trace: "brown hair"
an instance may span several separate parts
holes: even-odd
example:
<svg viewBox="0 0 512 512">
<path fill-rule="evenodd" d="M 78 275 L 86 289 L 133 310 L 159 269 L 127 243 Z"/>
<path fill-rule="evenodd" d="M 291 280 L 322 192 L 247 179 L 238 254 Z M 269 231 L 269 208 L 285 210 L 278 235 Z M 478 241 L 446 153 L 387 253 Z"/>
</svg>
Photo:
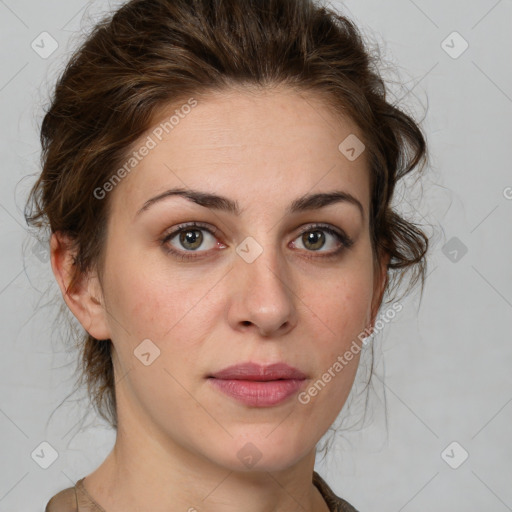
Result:
<svg viewBox="0 0 512 512">
<path fill-rule="evenodd" d="M 347 18 L 310 0 L 132 0 L 95 26 L 85 41 L 72 56 L 57 83 L 52 100 L 41 126 L 42 172 L 29 194 L 25 215 L 28 225 L 66 234 L 75 242 L 75 275 L 70 285 L 71 290 L 80 274 L 95 268 L 100 276 L 109 201 L 96 199 L 94 190 L 106 182 L 124 161 L 131 146 L 150 127 L 163 108 L 189 97 L 238 86 L 272 87 L 281 84 L 322 97 L 337 113 L 349 116 L 359 127 L 364 137 L 371 175 L 371 199 L 370 226 L 375 258 L 384 251 L 390 254 L 388 292 L 399 285 L 406 271 L 411 270 L 410 290 L 421 277 L 422 292 L 426 269 L 427 235 L 392 209 L 391 202 L 396 182 L 426 160 L 426 144 L 421 130 L 411 117 L 386 101 L 386 87 L 376 65 L 377 58 L 368 50 L 356 26 Z M 117 428 L 114 376 L 110 340 L 98 340 L 84 333 L 81 367 L 88 391 L 98 412 L 112 427 Z"/>
</svg>

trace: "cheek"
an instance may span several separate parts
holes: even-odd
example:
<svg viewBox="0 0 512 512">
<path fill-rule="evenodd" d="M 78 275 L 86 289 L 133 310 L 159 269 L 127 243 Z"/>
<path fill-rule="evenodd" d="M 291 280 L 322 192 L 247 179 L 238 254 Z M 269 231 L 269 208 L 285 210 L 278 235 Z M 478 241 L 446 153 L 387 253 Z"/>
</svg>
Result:
<svg viewBox="0 0 512 512">
<path fill-rule="evenodd" d="M 145 339 L 149 339 L 161 348 L 162 360 L 174 361 L 174 353 L 179 352 L 181 362 L 188 358 L 192 360 L 194 347 L 204 338 L 208 323 L 207 319 L 217 311 L 208 292 L 218 279 L 208 278 L 202 273 L 187 273 L 178 269 L 156 268 L 150 264 L 138 264 L 136 259 L 126 255 L 122 258 L 112 258 L 109 265 L 111 270 L 106 285 L 110 322 L 114 343 L 118 341 L 120 354 L 124 352 L 127 359 L 133 350 Z"/>
<path fill-rule="evenodd" d="M 358 334 L 367 326 L 371 309 L 372 291 L 372 275 L 362 271 L 355 271 L 346 275 L 334 276 L 330 282 L 324 282 L 314 295 L 310 295 L 305 302 L 311 311 L 311 316 L 318 319 L 327 337 L 331 337 L 341 342 Z"/>
<path fill-rule="evenodd" d="M 314 403 L 313 408 L 317 411 L 329 411 L 327 421 L 334 421 L 336 413 L 345 401 L 353 384 L 359 364 L 363 336 L 370 316 L 373 280 L 371 273 L 365 265 L 358 268 L 352 267 L 351 271 L 338 274 L 328 283 L 324 282 L 318 291 L 305 302 L 312 313 L 306 323 L 309 325 L 308 332 L 316 333 L 312 349 L 314 352 L 318 370 L 318 385 L 312 384 L 310 398 Z"/>
</svg>

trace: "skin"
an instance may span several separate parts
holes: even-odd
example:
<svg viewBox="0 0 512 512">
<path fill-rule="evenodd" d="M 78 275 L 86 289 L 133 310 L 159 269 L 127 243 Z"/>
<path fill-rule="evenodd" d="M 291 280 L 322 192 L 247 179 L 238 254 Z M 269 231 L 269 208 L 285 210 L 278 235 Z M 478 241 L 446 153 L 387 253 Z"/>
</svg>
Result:
<svg viewBox="0 0 512 512">
<path fill-rule="evenodd" d="M 235 90 L 210 93 L 110 193 L 111 208 L 102 280 L 93 270 L 69 291 L 71 252 L 68 241 L 57 232 L 51 240 L 51 265 L 68 306 L 92 337 L 113 341 L 118 423 L 116 445 L 101 466 L 85 478 L 85 488 L 107 512 L 207 510 L 211 512 L 328 511 L 327 505 L 312 482 L 316 445 L 339 414 L 352 387 L 359 360 L 358 354 L 307 405 L 299 402 L 296 395 L 273 407 L 250 407 L 220 393 L 205 376 L 235 363 L 251 361 L 266 364 L 283 361 L 302 370 L 308 377 L 305 387 L 318 380 L 342 356 L 359 334 L 374 323 L 386 284 L 388 257 L 375 266 L 369 232 L 370 181 L 365 153 L 351 162 L 337 148 L 350 133 L 363 137 L 351 120 L 335 118 L 323 101 L 282 87 L 262 92 Z M 215 193 L 237 201 L 242 210 L 241 216 L 204 207 L 177 195 L 158 202 L 136 215 L 146 201 L 175 186 Z M 303 194 L 344 190 L 362 202 L 364 216 L 350 202 L 339 202 L 320 209 L 287 215 L 284 209 Z M 180 244 L 179 233 L 166 246 L 198 258 L 183 262 L 167 252 L 159 241 L 179 223 L 199 221 L 219 230 L 215 236 L 200 228 L 191 228 L 196 236 L 204 235 L 202 245 Z M 333 258 L 321 257 L 340 248 L 340 241 L 324 230 L 324 245 L 300 236 L 310 223 L 322 223 L 343 230 L 354 242 Z M 251 264 L 238 255 L 235 249 L 250 235 L 264 250 Z M 146 338 L 160 349 L 160 355 L 147 367 L 133 353 Z M 254 467 L 244 465 L 236 454 L 250 441 L 262 455 Z"/>
</svg>

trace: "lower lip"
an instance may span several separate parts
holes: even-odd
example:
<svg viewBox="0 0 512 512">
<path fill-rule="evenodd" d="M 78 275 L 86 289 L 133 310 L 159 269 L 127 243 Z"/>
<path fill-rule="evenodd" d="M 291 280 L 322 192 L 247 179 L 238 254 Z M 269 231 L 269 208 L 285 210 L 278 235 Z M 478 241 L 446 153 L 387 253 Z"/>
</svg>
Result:
<svg viewBox="0 0 512 512">
<path fill-rule="evenodd" d="M 247 405 L 258 407 L 263 407 L 276 405 L 284 401 L 296 393 L 302 386 L 305 380 L 293 379 L 266 381 L 228 380 L 213 378 L 208 378 L 212 383 L 225 394 Z"/>
</svg>

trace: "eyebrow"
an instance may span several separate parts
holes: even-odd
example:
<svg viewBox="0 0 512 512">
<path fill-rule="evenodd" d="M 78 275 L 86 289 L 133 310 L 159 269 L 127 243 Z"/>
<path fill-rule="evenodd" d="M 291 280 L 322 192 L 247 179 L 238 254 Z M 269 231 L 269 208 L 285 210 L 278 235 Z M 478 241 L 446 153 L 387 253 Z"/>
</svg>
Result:
<svg viewBox="0 0 512 512">
<path fill-rule="evenodd" d="M 242 211 L 237 201 L 228 198 L 223 196 L 189 189 L 177 188 L 173 188 L 162 193 L 146 201 L 142 207 L 136 214 L 136 216 L 149 209 L 152 205 L 173 196 L 180 196 L 201 206 L 225 212 L 239 216 Z M 365 218 L 364 208 L 360 201 L 348 192 L 337 190 L 332 192 L 324 193 L 306 194 L 294 200 L 287 208 L 286 214 L 291 214 L 323 208 L 336 203 L 345 202 L 355 205 L 358 209 L 363 219 Z"/>
</svg>

